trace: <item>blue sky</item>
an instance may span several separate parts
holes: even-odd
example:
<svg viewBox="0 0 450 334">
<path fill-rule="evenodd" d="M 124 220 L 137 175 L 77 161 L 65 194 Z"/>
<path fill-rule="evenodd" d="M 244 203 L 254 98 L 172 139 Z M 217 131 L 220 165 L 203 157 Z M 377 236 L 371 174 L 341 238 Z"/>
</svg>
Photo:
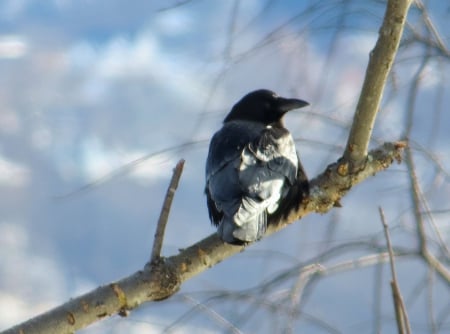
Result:
<svg viewBox="0 0 450 334">
<path fill-rule="evenodd" d="M 149 257 L 155 225 L 172 168 L 181 157 L 187 162 L 172 209 L 163 251 L 168 256 L 214 232 L 209 223 L 203 194 L 204 170 L 208 141 L 229 109 L 244 94 L 258 88 L 269 88 L 284 96 L 303 98 L 311 103 L 310 109 L 288 115 L 286 124 L 297 140 L 298 149 L 309 176 L 314 176 L 341 155 L 370 52 L 374 44 L 384 7 L 378 3 L 274 1 L 195 1 L 167 10 L 168 1 L 70 1 L 4 0 L 0 5 L 0 246 L 0 330 L 46 310 L 97 286 L 123 277 L 142 267 Z M 200 310 L 179 325 L 176 321 L 198 302 L 205 302 L 217 293 L 226 291 L 229 297 L 224 302 L 207 304 L 228 321 L 248 312 L 249 302 L 239 302 L 238 295 L 296 265 L 307 262 L 328 248 L 346 243 L 368 241 L 384 246 L 377 206 L 383 206 L 393 228 L 394 243 L 411 251 L 418 245 L 412 231 L 407 177 L 404 166 L 395 166 L 352 190 L 343 201 L 344 207 L 328 214 L 310 216 L 187 282 L 178 295 L 164 302 L 146 305 L 126 318 L 115 317 L 87 329 L 82 333 L 159 333 L 172 324 L 176 333 L 202 332 L 213 333 L 223 329 L 221 322 Z M 413 137 L 419 177 L 427 191 L 432 209 L 448 209 L 448 176 L 435 170 L 428 156 L 420 152 L 420 147 L 428 148 L 445 168 L 450 162 L 448 143 L 448 61 L 434 54 L 424 73 L 417 99 Z M 304 303 L 304 317 L 294 323 L 296 331 L 323 330 L 314 319 L 321 318 L 344 333 L 369 333 L 373 323 L 375 266 L 328 276 L 319 282 Z M 396 140 L 404 134 L 407 93 L 424 51 L 419 44 L 400 51 L 374 131 L 374 142 Z M 424 310 L 426 296 L 411 297 L 420 279 L 410 280 L 412 273 L 424 278 L 426 270 L 417 259 L 399 263 L 401 283 L 412 305 L 410 312 L 416 320 L 416 333 L 428 323 Z M 383 330 L 388 332 L 395 329 L 389 287 L 389 272 L 385 266 L 381 296 Z M 440 2 L 431 2 L 430 13 L 448 45 L 448 9 Z M 256 303 L 254 316 L 239 323 L 243 332 L 268 330 L 265 311 Z M 327 266 L 377 252 L 369 247 L 358 247 L 323 262 Z M 284 300 L 295 282 L 295 278 L 275 284 L 266 297 L 274 303 Z M 448 288 L 437 280 L 435 294 L 436 309 L 444 313 L 449 296 Z M 424 30 L 416 10 L 412 11 L 407 37 Z M 448 241 L 448 216 L 438 214 L 434 219 Z M 282 329 L 284 317 L 277 315 L 273 330 Z M 131 162 L 148 155 L 152 156 L 136 165 Z M 345 29 L 338 32 L 333 28 L 338 21 Z M 119 170 L 130 162 L 130 168 Z M 342 21 L 341 12 L 348 13 Z"/>
</svg>

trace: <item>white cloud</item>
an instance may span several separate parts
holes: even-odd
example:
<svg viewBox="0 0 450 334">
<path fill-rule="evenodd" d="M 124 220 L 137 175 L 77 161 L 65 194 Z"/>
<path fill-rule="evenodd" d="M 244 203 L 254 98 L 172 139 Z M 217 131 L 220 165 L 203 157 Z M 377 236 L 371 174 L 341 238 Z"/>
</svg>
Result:
<svg viewBox="0 0 450 334">
<path fill-rule="evenodd" d="M 423 73 L 421 77 L 420 85 L 425 88 L 430 89 L 428 90 L 436 89 L 436 86 L 442 84 L 446 81 L 446 73 L 443 65 L 441 64 L 435 63 L 431 63 L 431 65 L 430 65 L 425 68 Z"/>
<path fill-rule="evenodd" d="M 117 153 L 110 150 L 104 144 L 99 138 L 95 137 L 86 138 L 82 144 L 82 149 L 81 168 L 84 172 L 84 176 L 88 179 L 94 179 L 99 178 L 113 171 L 113 169 L 119 166 L 121 162 Z"/>
<path fill-rule="evenodd" d="M 94 45 L 86 41 L 76 42 L 67 52 L 68 65 L 75 71 L 85 70 L 89 72 L 89 76 L 85 77 L 85 92 L 87 98 L 105 97 L 109 94 L 114 94 L 108 89 L 111 89 L 111 82 L 123 80 L 134 77 L 146 78 L 150 81 L 154 82 L 158 91 L 166 91 L 171 95 L 182 101 L 190 100 L 191 105 L 196 103 L 200 108 L 200 103 L 207 98 L 209 81 L 204 71 L 199 71 L 204 64 L 190 55 L 180 53 L 172 54 L 161 45 L 160 41 L 161 37 L 156 30 L 148 26 L 132 37 L 124 36 L 116 36 L 103 45 Z"/>
<path fill-rule="evenodd" d="M 171 10 L 162 12 L 157 15 L 154 22 L 156 28 L 163 34 L 171 36 L 175 36 L 189 33 L 193 26 L 194 22 L 192 16 L 188 12 L 181 9 L 176 10 Z"/>
<path fill-rule="evenodd" d="M 28 51 L 28 44 L 23 36 L 17 35 L 4 35 L 0 37 L 0 58 L 7 58 L 11 59 L 23 57 Z"/>
<path fill-rule="evenodd" d="M 21 123 L 19 115 L 15 111 L 11 109 L 7 106 L 2 104 L 0 107 L 1 108 L 0 117 L 0 129 L 2 133 L 7 134 L 13 134 L 18 132 L 18 131 L 21 127 Z M 4 100 L 1 102 L 6 102 L 7 98 L 3 99 L 0 100 Z"/>
<path fill-rule="evenodd" d="M 0 277 L 2 278 L 0 285 L 0 328 L 5 328 L 49 309 L 65 298 L 65 285 L 61 268 L 54 260 L 47 257 L 45 255 L 36 253 L 32 248 L 30 243 L 31 239 L 23 224 L 16 222 L 12 223 L 2 222 L 0 225 L 0 242 L 2 253 L 8 255 L 0 257 Z"/>
<path fill-rule="evenodd" d="M 143 36 L 139 36 L 134 41 L 122 36 L 117 37 L 110 41 L 101 51 L 98 60 L 96 68 L 98 74 L 107 78 L 111 78 L 134 75 L 148 75 L 152 73 L 155 68 L 159 58 L 157 41 L 150 33 Z"/>
<path fill-rule="evenodd" d="M 12 186 L 17 187 L 21 187 L 28 183 L 29 179 L 29 169 L 25 166 L 16 162 L 8 160 L 0 155 L 0 185 Z"/>
<path fill-rule="evenodd" d="M 83 144 L 82 152 L 81 167 L 84 172 L 84 178 L 94 180 L 99 179 L 122 168 L 129 166 L 128 174 L 136 180 L 146 182 L 153 179 L 158 179 L 162 176 L 167 176 L 167 168 L 163 167 L 173 168 L 175 159 L 170 153 L 166 153 L 157 155 L 148 159 L 144 158 L 149 154 L 146 152 L 137 150 L 133 151 L 128 150 L 124 151 L 115 149 L 107 146 L 96 136 L 91 138 L 87 138 Z"/>
</svg>

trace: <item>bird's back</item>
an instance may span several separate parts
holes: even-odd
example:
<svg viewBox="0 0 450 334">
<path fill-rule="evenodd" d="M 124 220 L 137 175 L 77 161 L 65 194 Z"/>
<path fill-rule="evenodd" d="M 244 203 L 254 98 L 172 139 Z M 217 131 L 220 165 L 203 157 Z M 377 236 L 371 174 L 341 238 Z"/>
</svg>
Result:
<svg viewBox="0 0 450 334">
<path fill-rule="evenodd" d="M 219 225 L 218 232 L 222 239 L 232 243 L 237 241 L 246 242 L 257 240 L 264 234 L 267 222 L 267 214 L 276 210 L 279 201 L 285 194 L 289 185 L 295 181 L 297 170 L 297 157 L 293 140 L 289 132 L 283 128 L 274 128 L 256 122 L 240 121 L 232 121 L 224 124 L 223 128 L 214 135 L 211 142 L 206 167 L 206 191 L 210 216 L 213 223 Z"/>
<path fill-rule="evenodd" d="M 244 121 L 234 121 L 225 123 L 221 129 L 213 136 L 210 143 L 209 152 L 206 164 L 206 181 L 208 182 L 209 178 L 214 175 L 225 166 L 240 156 L 243 149 L 247 144 L 255 140 L 265 128 L 263 124 L 259 123 Z"/>
</svg>

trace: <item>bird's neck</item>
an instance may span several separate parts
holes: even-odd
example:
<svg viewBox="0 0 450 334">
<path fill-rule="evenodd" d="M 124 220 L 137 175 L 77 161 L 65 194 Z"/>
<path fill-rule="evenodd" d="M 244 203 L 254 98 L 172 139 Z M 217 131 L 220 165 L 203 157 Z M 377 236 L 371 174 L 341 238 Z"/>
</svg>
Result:
<svg viewBox="0 0 450 334">
<path fill-rule="evenodd" d="M 277 121 L 269 124 L 271 127 L 276 128 L 284 128 L 284 124 L 282 120 L 281 119 Z"/>
</svg>

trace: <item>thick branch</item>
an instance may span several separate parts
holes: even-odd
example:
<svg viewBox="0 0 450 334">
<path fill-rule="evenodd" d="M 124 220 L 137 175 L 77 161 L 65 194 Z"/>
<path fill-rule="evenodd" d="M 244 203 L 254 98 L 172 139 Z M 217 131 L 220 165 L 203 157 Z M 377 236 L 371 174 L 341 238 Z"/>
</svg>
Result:
<svg viewBox="0 0 450 334">
<path fill-rule="evenodd" d="M 411 0 L 390 0 L 387 4 L 384 20 L 379 32 L 379 36 L 376 44 L 370 55 L 369 63 L 366 72 L 365 78 L 353 121 L 350 133 L 344 155 L 344 159 L 353 163 L 358 167 L 366 155 L 374 124 L 381 100 L 384 87 L 398 48 L 402 34 L 404 25 Z"/>
<path fill-rule="evenodd" d="M 98 288 L 86 294 L 71 300 L 60 306 L 29 320 L 24 323 L 2 332 L 2 334 L 25 334 L 72 333 L 106 317 L 117 313 L 123 316 L 127 314 L 127 311 L 138 306 L 146 301 L 153 300 L 160 300 L 177 291 L 180 283 L 179 279 L 176 275 L 177 271 L 173 269 L 169 264 L 154 266 L 146 266 L 143 270 L 121 280 Z"/>
<path fill-rule="evenodd" d="M 167 298 L 176 293 L 183 282 L 202 272 L 229 257 L 244 250 L 245 247 L 226 244 L 214 234 L 183 250 L 178 254 L 154 263 L 147 264 L 145 268 L 128 277 L 114 283 L 100 287 L 82 296 L 76 298 L 48 312 L 3 332 L 2 334 L 20 333 L 24 334 L 33 333 L 63 333 L 74 332 L 102 318 L 115 314 L 126 315 L 128 311 L 147 301 L 155 301 Z M 311 181 L 311 196 L 305 203 L 292 203 L 288 212 L 270 225 L 266 235 L 269 235 L 285 227 L 301 217 L 313 212 L 325 213 L 353 186 L 380 171 L 387 169 L 394 160 L 400 161 L 404 143 L 387 143 L 379 148 L 370 152 L 366 164 L 362 170 L 354 174 L 341 175 L 342 166 L 339 162 L 331 164 L 323 173 Z"/>
</svg>

